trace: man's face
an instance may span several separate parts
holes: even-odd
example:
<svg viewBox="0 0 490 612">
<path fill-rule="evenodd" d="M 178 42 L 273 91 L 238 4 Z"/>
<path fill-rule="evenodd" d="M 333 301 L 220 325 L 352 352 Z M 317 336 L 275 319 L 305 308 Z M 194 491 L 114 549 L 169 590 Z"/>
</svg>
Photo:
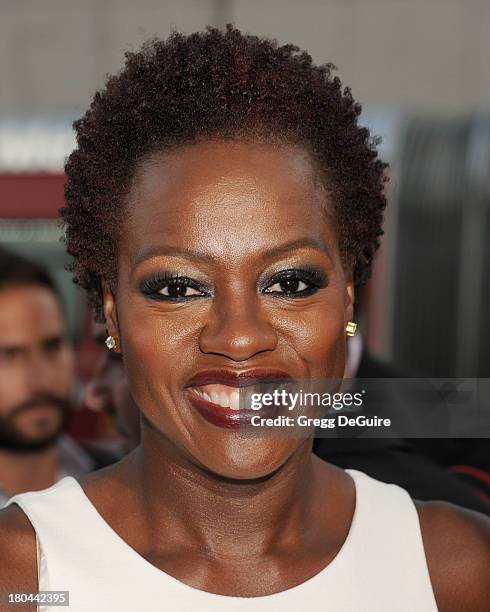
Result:
<svg viewBox="0 0 490 612">
<path fill-rule="evenodd" d="M 105 326 L 94 324 L 93 334 L 101 350 L 93 375 L 85 390 L 83 401 L 85 407 L 96 412 L 104 411 L 112 418 L 115 428 L 122 438 L 123 444 L 123 450 L 126 454 L 131 451 L 140 443 L 140 433 L 139 410 L 130 393 L 121 354 L 107 350 L 104 341 L 106 337 Z"/>
<path fill-rule="evenodd" d="M 23 451 L 39 450 L 52 444 L 65 428 L 69 414 L 69 399 L 74 373 L 74 363 L 73 352 L 65 337 L 65 324 L 59 300 L 49 289 L 34 285 L 24 286 L 9 286 L 0 288 L 0 449 Z"/>
</svg>

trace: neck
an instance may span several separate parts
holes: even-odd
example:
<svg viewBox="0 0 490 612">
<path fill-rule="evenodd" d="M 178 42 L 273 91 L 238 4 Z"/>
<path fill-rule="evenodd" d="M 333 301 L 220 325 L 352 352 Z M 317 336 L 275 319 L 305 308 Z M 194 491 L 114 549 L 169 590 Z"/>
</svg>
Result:
<svg viewBox="0 0 490 612">
<path fill-rule="evenodd" d="M 133 480 L 139 483 L 138 504 L 144 506 L 144 523 L 169 527 L 153 530 L 152 538 L 165 540 L 168 548 L 169 539 L 179 543 L 186 542 L 189 546 L 196 547 L 214 557 L 225 558 L 267 554 L 272 548 L 302 546 L 316 536 L 311 531 L 315 485 L 322 479 L 319 472 L 324 464 L 311 457 L 312 440 L 305 440 L 285 464 L 269 476 L 255 480 L 241 481 L 225 479 L 210 473 L 190 461 L 167 439 L 144 428 L 142 443 L 133 454 L 130 469 L 135 471 Z"/>
<path fill-rule="evenodd" d="M 59 447 L 55 444 L 45 449 L 34 452 L 16 452 L 0 449 L 0 487 L 6 491 L 9 495 L 30 491 L 41 490 L 55 484 L 59 470 Z"/>
</svg>

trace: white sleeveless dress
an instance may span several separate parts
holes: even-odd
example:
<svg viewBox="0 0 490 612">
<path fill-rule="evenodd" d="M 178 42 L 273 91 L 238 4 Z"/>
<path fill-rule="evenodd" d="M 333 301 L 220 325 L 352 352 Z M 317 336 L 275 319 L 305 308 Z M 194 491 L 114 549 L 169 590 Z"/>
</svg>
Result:
<svg viewBox="0 0 490 612">
<path fill-rule="evenodd" d="M 35 530 L 38 543 L 39 591 L 69 591 L 69 608 L 40 606 L 39 612 L 168 612 L 417 612 L 437 611 L 423 546 L 417 511 L 407 492 L 396 485 L 384 484 L 356 470 L 346 470 L 354 479 L 356 490 L 355 512 L 347 539 L 338 554 L 328 566 L 304 583 L 276 594 L 251 598 L 216 595 L 188 586 L 149 563 L 116 534 L 97 511 L 75 479 L 68 476 L 47 490 L 15 495 L 8 503 L 17 503 L 29 518 Z"/>
</svg>

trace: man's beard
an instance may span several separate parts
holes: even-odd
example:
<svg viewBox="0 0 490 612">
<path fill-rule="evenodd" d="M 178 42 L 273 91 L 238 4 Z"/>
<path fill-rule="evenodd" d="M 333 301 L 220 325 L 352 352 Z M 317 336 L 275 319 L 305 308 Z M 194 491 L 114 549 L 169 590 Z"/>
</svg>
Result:
<svg viewBox="0 0 490 612">
<path fill-rule="evenodd" d="M 41 451 L 51 446 L 55 443 L 66 428 L 70 417 L 70 405 L 67 400 L 51 394 L 38 394 L 27 402 L 15 407 L 8 415 L 4 416 L 0 415 L 0 450 L 4 450 L 22 453 L 36 452 Z M 16 425 L 16 418 L 19 414 L 41 405 L 45 406 L 49 405 L 54 407 L 61 417 L 58 426 L 45 434 L 40 433 L 34 437 L 25 435 Z"/>
</svg>

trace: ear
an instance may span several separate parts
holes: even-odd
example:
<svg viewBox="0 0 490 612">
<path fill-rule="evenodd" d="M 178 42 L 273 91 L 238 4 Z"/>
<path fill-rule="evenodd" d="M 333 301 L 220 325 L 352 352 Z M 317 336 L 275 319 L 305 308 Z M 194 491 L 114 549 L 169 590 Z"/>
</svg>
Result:
<svg viewBox="0 0 490 612">
<path fill-rule="evenodd" d="M 113 291 L 105 281 L 102 282 L 103 302 L 103 309 L 108 333 L 116 339 L 116 347 L 113 349 L 117 352 L 120 352 L 120 337 L 117 313 L 116 300 Z"/>
<path fill-rule="evenodd" d="M 346 279 L 346 284 L 344 304 L 345 308 L 345 324 L 350 321 L 354 321 L 354 313 L 355 293 L 355 289 L 354 282 L 350 274 Z"/>
</svg>

